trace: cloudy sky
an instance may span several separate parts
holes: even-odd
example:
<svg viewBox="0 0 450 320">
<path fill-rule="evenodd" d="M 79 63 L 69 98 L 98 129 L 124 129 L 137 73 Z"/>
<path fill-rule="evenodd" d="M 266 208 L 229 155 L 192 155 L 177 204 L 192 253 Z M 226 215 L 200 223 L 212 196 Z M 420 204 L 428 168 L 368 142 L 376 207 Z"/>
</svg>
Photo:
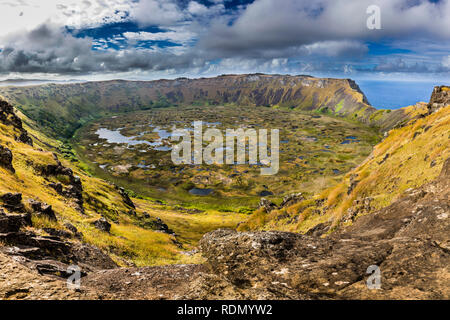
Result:
<svg viewBox="0 0 450 320">
<path fill-rule="evenodd" d="M 450 0 L 194 0 L 0 0 L 0 78 L 91 79 L 95 80 L 116 78 L 141 79 L 210 76 L 227 73 L 245 73 L 254 72 L 304 74 L 361 79 L 376 78 L 450 80 Z M 380 8 L 381 29 L 369 29 L 366 22 L 372 16 L 366 10 L 374 4 Z"/>
</svg>

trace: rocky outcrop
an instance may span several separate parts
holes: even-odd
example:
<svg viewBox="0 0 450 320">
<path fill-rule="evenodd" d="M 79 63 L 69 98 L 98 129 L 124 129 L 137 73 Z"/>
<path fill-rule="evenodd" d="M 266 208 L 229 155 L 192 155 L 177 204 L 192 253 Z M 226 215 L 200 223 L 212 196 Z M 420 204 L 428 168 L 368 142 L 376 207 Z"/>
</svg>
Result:
<svg viewBox="0 0 450 320">
<path fill-rule="evenodd" d="M 259 208 L 262 208 L 266 213 L 270 213 L 272 211 L 277 209 L 277 206 L 272 202 L 271 201 L 264 198 L 262 198 L 260 199 Z"/>
<path fill-rule="evenodd" d="M 111 224 L 104 218 L 100 218 L 100 219 L 95 221 L 93 224 L 96 228 L 102 231 L 107 232 L 109 233 L 111 228 Z"/>
<path fill-rule="evenodd" d="M 284 197 L 282 202 L 280 205 L 280 207 L 287 207 L 295 204 L 306 199 L 304 197 L 302 194 L 303 193 L 295 193 Z"/>
<path fill-rule="evenodd" d="M 3 167 L 12 172 L 15 173 L 15 170 L 12 163 L 13 159 L 13 155 L 10 149 L 7 148 L 1 145 L 0 146 L 0 166 Z"/>
<path fill-rule="evenodd" d="M 156 219 L 152 221 L 153 224 L 156 230 L 172 235 L 175 235 L 175 232 L 169 228 L 167 224 L 163 222 L 160 218 L 156 218 Z"/>
<path fill-rule="evenodd" d="M 284 197 L 282 203 L 278 206 L 269 200 L 265 199 L 266 198 L 261 198 L 259 204 L 259 208 L 262 208 L 266 213 L 270 213 L 271 211 L 284 208 L 295 204 L 304 200 L 305 199 L 302 194 L 303 193 L 293 193 L 295 194 L 291 194 Z"/>
<path fill-rule="evenodd" d="M 52 221 L 57 221 L 57 219 L 51 205 L 44 203 L 32 199 L 30 200 L 29 201 L 30 207 L 31 207 L 35 215 L 39 216 L 44 217 Z"/>
<path fill-rule="evenodd" d="M 115 186 L 116 190 L 118 190 L 118 191 L 122 198 L 124 203 L 125 204 L 130 207 L 134 209 L 136 209 L 136 208 L 133 202 L 126 191 L 125 190 L 125 189 L 121 187 Z"/>
<path fill-rule="evenodd" d="M 6 102 L 7 101 L 0 100 L 0 122 L 4 123 L 4 124 L 13 126 L 18 133 L 15 137 L 16 141 L 17 141 L 33 146 L 33 142 L 28 133 L 23 127 L 22 120 L 15 114 L 13 106 Z"/>
<path fill-rule="evenodd" d="M 54 183 L 56 182 L 49 183 L 49 187 L 53 188 L 57 193 L 65 197 L 73 199 L 78 210 L 82 213 L 84 213 L 84 208 L 83 189 L 82 182 L 79 176 L 74 175 L 73 170 L 62 165 L 60 161 L 58 160 L 58 156 L 55 154 L 53 154 L 56 164 L 47 165 L 39 168 L 40 174 L 46 176 L 46 177 L 63 175 L 68 177 L 69 181 L 65 186 L 61 182 Z"/>
<path fill-rule="evenodd" d="M 32 226 L 31 214 L 17 215 L 8 215 L 0 212 L 0 241 L 3 245 L 0 248 L 0 255 L 10 256 L 17 261 L 42 275 L 52 275 L 65 278 L 69 277 L 68 266 L 76 264 L 82 271 L 82 275 L 97 270 L 115 268 L 116 265 L 109 256 L 92 246 L 69 242 L 62 239 L 73 235 L 67 231 L 48 228 L 42 229 L 51 235 L 49 236 L 37 235 L 35 232 L 25 231 L 24 227 Z"/>
<path fill-rule="evenodd" d="M 368 197 L 360 199 L 357 199 L 353 201 L 353 205 L 348 209 L 346 215 L 340 220 L 344 223 L 348 222 L 353 221 L 357 218 L 358 215 L 362 215 L 368 213 L 372 211 L 372 207 L 371 204 L 374 198 Z"/>
<path fill-rule="evenodd" d="M 32 222 L 31 221 L 31 215 L 29 214 L 15 215 L 11 215 L 5 214 L 0 208 L 0 233 L 18 232 L 21 228 L 27 226 L 31 226 Z"/>
<path fill-rule="evenodd" d="M 430 101 L 427 107 L 428 107 L 429 114 L 433 113 L 450 104 L 450 87 L 445 86 L 441 86 L 439 87 L 435 87 L 431 96 Z"/>
<path fill-rule="evenodd" d="M 25 208 L 22 202 L 22 194 L 20 193 L 7 193 L 1 196 L 0 195 L 0 199 L 3 203 L 3 207 L 7 209 L 11 212 L 24 212 Z"/>
<path fill-rule="evenodd" d="M 15 136 L 15 140 L 19 142 L 27 144 L 31 146 L 33 146 L 33 141 L 31 137 L 30 138 L 27 131 L 21 131 L 20 134 Z"/>
</svg>

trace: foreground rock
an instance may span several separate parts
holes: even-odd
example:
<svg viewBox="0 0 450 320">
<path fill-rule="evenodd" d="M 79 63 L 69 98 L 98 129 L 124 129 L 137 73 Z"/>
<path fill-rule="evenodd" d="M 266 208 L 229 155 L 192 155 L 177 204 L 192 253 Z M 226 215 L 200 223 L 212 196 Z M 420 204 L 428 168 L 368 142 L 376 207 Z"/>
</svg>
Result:
<svg viewBox="0 0 450 320">
<path fill-rule="evenodd" d="M 52 221 L 57 221 L 57 219 L 51 205 L 34 200 L 29 200 L 29 203 L 32 209 L 37 216 L 42 216 Z"/>
<path fill-rule="evenodd" d="M 3 202 L 3 207 L 7 209 L 12 212 L 24 212 L 25 208 L 22 202 L 22 194 L 20 193 L 6 193 L 0 197 L 1 202 Z"/>
<path fill-rule="evenodd" d="M 14 260 L 11 257 L 0 252 L 0 282 L 0 299 L 6 299 L 15 300 L 19 299 L 42 300 L 46 299 L 57 300 L 101 299 L 106 298 L 105 294 L 101 294 L 92 289 L 84 289 L 80 291 L 75 291 L 67 287 L 66 282 L 62 281 L 56 277 L 39 275 L 37 271 L 33 270 Z"/>
<path fill-rule="evenodd" d="M 109 295 L 119 298 L 129 297 L 151 299 L 167 298 L 172 299 L 450 299 L 450 293 L 450 199 L 450 159 L 445 163 L 440 176 L 437 180 L 416 190 L 409 190 L 405 196 L 384 209 L 356 220 L 352 226 L 339 230 L 327 238 L 283 232 L 249 232 L 241 233 L 231 230 L 218 230 L 205 235 L 200 242 L 200 250 L 207 261 L 203 267 L 187 266 L 172 266 L 149 268 L 141 270 L 119 269 L 87 275 L 85 283 L 88 289 L 100 286 Z M 368 289 L 368 268 L 372 266 L 378 267 L 381 273 L 381 289 Z M 140 276 L 147 281 L 144 285 L 139 282 Z M 179 281 L 180 286 L 171 286 L 175 281 Z M 134 290 L 136 285 L 139 293 Z"/>
<path fill-rule="evenodd" d="M 102 292 L 105 299 L 450 299 L 450 159 L 445 162 L 440 176 L 434 181 L 420 188 L 407 191 L 404 196 L 389 206 L 372 214 L 356 219 L 351 226 L 339 229 L 327 237 L 280 232 L 248 232 L 240 233 L 233 230 L 219 230 L 206 234 L 199 244 L 201 252 L 206 261 L 203 265 L 180 265 L 142 268 L 115 268 L 107 256 L 85 246 L 78 247 L 53 237 L 44 237 L 25 232 L 11 232 L 0 235 L 0 241 L 7 244 L 12 242 L 15 246 L 0 247 L 7 255 L 15 255 L 15 260 L 29 259 L 22 264 L 33 268 L 42 274 L 64 273 L 67 258 L 80 264 L 87 275 L 82 278 L 82 292 Z M 370 275 L 367 270 L 380 269 L 380 289 L 369 288 L 366 283 Z M 48 254 L 51 258 L 57 256 L 59 260 L 47 260 L 42 252 Z M 20 297 L 20 291 L 13 291 L 9 296 Z"/>
<path fill-rule="evenodd" d="M 76 265 L 82 270 L 82 275 L 98 270 L 109 269 L 117 267 L 110 257 L 95 247 L 65 240 L 61 236 L 69 238 L 77 235 L 67 231 L 44 228 L 44 231 L 48 232 L 50 236 L 39 235 L 24 228 L 32 226 L 31 214 L 14 215 L 6 214 L 0 209 L 0 253 L 4 256 L 9 256 L 11 260 L 18 262 L 41 275 L 51 275 L 62 278 L 70 277 L 69 266 Z M 0 283 L 0 292 L 3 287 Z M 4 269 L 0 269 L 3 273 Z"/>
</svg>

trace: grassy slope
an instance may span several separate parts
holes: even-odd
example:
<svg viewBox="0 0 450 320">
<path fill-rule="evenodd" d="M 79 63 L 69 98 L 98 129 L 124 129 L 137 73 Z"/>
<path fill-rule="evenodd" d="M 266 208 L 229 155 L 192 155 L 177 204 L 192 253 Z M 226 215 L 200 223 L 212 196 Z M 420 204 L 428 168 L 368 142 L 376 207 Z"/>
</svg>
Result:
<svg viewBox="0 0 450 320">
<path fill-rule="evenodd" d="M 403 194 L 405 190 L 423 185 L 437 177 L 445 160 L 450 157 L 450 105 L 426 117 L 411 121 L 408 125 L 390 131 L 389 136 L 375 147 L 371 155 L 359 166 L 347 174 L 342 182 L 318 195 L 293 206 L 266 214 L 261 210 L 257 211 L 246 223 L 240 226 L 240 230 L 257 229 L 274 229 L 303 232 L 320 223 L 330 223 L 336 227 L 352 205 L 354 200 L 369 197 L 373 197 L 372 208 L 370 212 L 363 212 L 366 214 L 387 206 Z M 408 107 L 404 112 L 414 115 L 426 113 L 426 104 Z M 350 194 L 347 194 L 350 184 L 350 178 L 352 174 L 359 182 Z"/>
<path fill-rule="evenodd" d="M 37 122 L 24 118 L 25 122 L 32 128 L 44 129 L 46 133 L 56 136 L 69 136 L 81 125 L 88 121 L 106 114 L 161 106 L 180 102 L 217 104 L 222 102 L 261 105 L 321 112 L 377 125 L 386 130 L 409 119 L 420 110 L 421 106 L 394 111 L 376 111 L 365 103 L 363 94 L 353 88 L 351 83 L 346 80 L 316 79 L 308 77 L 270 76 L 258 76 L 262 82 L 249 80 L 249 76 L 227 76 L 210 79 L 198 79 L 185 89 L 175 89 L 178 81 L 134 82 L 117 81 L 74 85 L 53 85 L 19 88 L 2 88 L 1 92 L 9 101 L 14 102 L 28 116 Z M 448 152 L 445 134 L 440 131 L 431 136 L 431 129 L 410 141 L 413 130 L 424 130 L 412 126 L 425 122 L 438 121 L 434 115 L 404 128 L 393 130 L 390 136 L 375 149 L 374 154 L 377 160 L 391 150 L 392 156 L 380 166 L 371 158 L 353 172 L 360 175 L 361 182 L 351 195 L 346 195 L 350 174 L 346 178 L 344 182 L 318 196 L 326 201 L 324 207 L 311 200 L 269 215 L 258 213 L 252 216 L 248 223 L 241 225 L 241 229 L 256 228 L 304 231 L 317 223 L 332 220 L 336 224 L 356 198 L 374 194 L 376 207 L 384 206 L 406 189 L 431 179 L 439 172 L 439 166 Z M 116 255 L 129 258 L 139 264 L 155 264 L 180 261 L 180 257 L 169 236 L 135 226 L 139 223 L 126 215 L 118 201 L 119 196 L 110 185 L 99 179 L 89 177 L 78 169 L 74 169 L 82 178 L 88 198 L 99 199 L 98 203 L 87 204 L 87 217 L 82 216 L 42 185 L 42 178 L 36 176 L 27 164 L 27 158 L 37 163 L 51 161 L 50 154 L 13 142 L 7 128 L 2 128 L 0 132 L 2 142 L 13 150 L 17 175 L 11 175 L 1 169 L 0 192 L 18 191 L 23 193 L 25 198 L 33 196 L 51 204 L 62 218 L 72 221 L 84 232 L 87 240 Z M 112 227 L 112 236 L 96 231 L 89 222 L 99 217 L 99 212 L 120 223 Z M 233 225 L 218 212 L 211 215 L 210 226 Z M 59 144 L 34 130 L 34 135 L 53 145 Z M 189 242 L 200 235 L 181 235 Z M 187 225 L 193 225 L 201 220 L 187 219 Z M 429 168 L 430 160 L 437 160 L 437 166 Z M 389 171 L 403 164 L 399 173 Z M 169 217 L 169 212 L 164 209 L 159 215 Z M 443 124 L 444 130 L 448 130 L 448 121 Z M 209 229 L 199 226 L 199 232 Z M 425 153 L 427 149 L 429 154 L 425 162 Z M 386 181 L 386 174 L 393 178 Z M 236 223 L 243 218 L 236 216 Z M 139 207 L 147 209 L 146 204 Z M 436 130 L 443 130 L 439 125 Z M 49 149 L 42 144 L 43 149 Z"/>
<path fill-rule="evenodd" d="M 64 223 L 68 222 L 74 225 L 83 233 L 85 242 L 95 245 L 112 255 L 119 264 L 125 264 L 129 261 L 141 266 L 196 261 L 181 254 L 180 249 L 173 242 L 173 237 L 144 226 L 143 210 L 153 207 L 150 201 L 139 200 L 139 207 L 135 218 L 126 213 L 130 210 L 123 203 L 121 196 L 113 186 L 105 181 L 91 176 L 84 171 L 81 163 L 73 163 L 63 159 L 62 154 L 58 155 L 64 166 L 72 168 L 75 174 L 81 177 L 83 185 L 86 214 L 82 214 L 76 210 L 70 200 L 59 195 L 51 188 L 46 185 L 50 182 L 43 178 L 36 169 L 40 166 L 56 163 L 51 154 L 60 143 L 27 126 L 26 127 L 32 136 L 35 143 L 34 147 L 14 141 L 14 127 L 0 123 L 0 144 L 9 148 L 13 154 L 13 165 L 16 170 L 15 175 L 0 166 L 0 195 L 9 192 L 22 192 L 24 205 L 31 199 L 36 199 L 51 205 L 56 213 L 59 221 L 56 223 L 40 218 L 33 217 L 34 226 L 37 232 L 43 232 L 39 228 L 48 227 L 59 229 L 64 229 Z M 175 220 L 168 209 L 160 206 L 151 210 L 151 216 L 168 218 L 169 228 L 172 221 L 189 226 L 192 222 L 195 226 L 188 235 L 180 239 L 185 246 L 184 250 L 189 249 L 204 232 L 220 227 L 233 227 L 242 220 L 242 216 L 237 215 L 225 217 L 221 213 L 209 212 L 205 213 L 208 219 L 202 219 L 195 217 L 175 215 Z M 113 223 L 110 234 L 97 230 L 91 223 L 103 216 Z M 28 124 L 32 121 L 19 114 Z M 55 181 L 56 177 L 49 179 Z"/>
</svg>

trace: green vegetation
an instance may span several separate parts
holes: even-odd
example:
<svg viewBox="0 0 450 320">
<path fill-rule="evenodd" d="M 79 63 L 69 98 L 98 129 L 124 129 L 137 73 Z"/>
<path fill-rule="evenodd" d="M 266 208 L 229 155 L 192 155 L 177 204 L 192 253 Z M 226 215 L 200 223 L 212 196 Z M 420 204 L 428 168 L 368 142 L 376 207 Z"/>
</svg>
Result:
<svg viewBox="0 0 450 320">
<path fill-rule="evenodd" d="M 187 206 L 192 204 L 199 209 L 230 210 L 237 211 L 242 207 L 255 208 L 262 194 L 271 195 L 275 200 L 293 192 L 316 193 L 336 183 L 340 176 L 354 167 L 368 155 L 379 137 L 375 130 L 334 117 L 319 116 L 290 110 L 265 108 L 254 112 L 255 107 L 235 107 L 231 106 L 199 107 L 162 108 L 136 112 L 102 119 L 91 123 L 78 131 L 73 142 L 78 156 L 90 169 L 95 175 L 124 186 L 140 195 L 157 199 L 162 199 Z M 170 132 L 173 126 L 180 128 L 191 128 L 194 120 L 202 120 L 206 126 L 212 126 L 223 131 L 227 128 L 280 128 L 280 172 L 275 176 L 260 176 L 260 165 L 186 165 L 174 166 L 171 160 L 170 151 L 159 151 L 145 143 L 159 141 L 158 129 Z M 97 133 L 98 129 L 106 129 L 122 137 L 124 143 L 113 143 L 104 139 L 100 139 Z M 215 190 L 210 196 L 196 196 L 189 193 L 192 188 L 209 189 Z M 144 142 L 142 144 L 130 145 L 126 143 L 127 139 Z M 161 141 L 161 146 L 170 146 L 170 139 Z"/>
<path fill-rule="evenodd" d="M 0 94 L 15 105 L 35 143 L 34 147 L 17 142 L 13 137 L 17 134 L 9 125 L 0 124 L 0 144 L 10 148 L 14 156 L 13 163 L 16 173 L 0 168 L 0 193 L 21 192 L 25 202 L 34 199 L 51 204 L 59 222 L 33 217 L 34 231 L 42 232 L 41 228 L 65 229 L 64 223 L 72 223 L 83 235 L 83 241 L 96 245 L 122 265 L 134 264 L 138 266 L 174 263 L 195 263 L 202 260 L 197 256 L 187 256 L 181 252 L 193 249 L 204 233 L 222 227 L 236 228 L 239 224 L 239 230 L 272 229 L 304 232 L 320 223 L 332 223 L 331 230 L 340 223 L 355 200 L 373 195 L 373 210 L 388 205 L 407 189 L 428 182 L 436 176 L 450 149 L 448 144 L 449 112 L 448 107 L 432 115 L 407 124 L 408 120 L 423 115 L 427 105 L 420 104 L 399 110 L 377 110 L 366 104 L 362 93 L 353 89 L 347 80 L 282 76 L 221 76 L 213 81 L 209 79 L 144 82 L 126 82 L 122 81 L 12 88 L 0 88 Z M 226 128 L 279 128 L 281 141 L 279 175 L 268 177 L 260 176 L 260 166 L 237 165 L 207 166 L 174 166 L 170 159 L 169 142 L 164 138 L 158 150 L 144 143 L 132 145 L 109 142 L 95 134 L 100 127 L 117 132 L 125 138 L 153 142 L 161 140 L 160 133 L 154 128 L 170 131 L 172 126 L 191 127 L 194 120 L 201 120 L 222 130 Z M 48 186 L 53 182 L 67 183 L 67 177 L 43 177 L 39 169 L 55 162 L 52 152 L 57 153 L 63 165 L 73 170 L 83 183 L 84 214 L 80 212 L 74 202 Z M 283 197 L 294 192 L 303 192 L 307 200 L 269 214 L 255 208 L 262 195 L 279 205 Z M 123 198 L 113 183 L 125 188 L 136 205 L 136 211 L 124 204 Z M 96 229 L 92 223 L 102 217 L 106 218 L 112 225 L 110 234 Z M 177 237 L 156 230 L 155 218 L 160 218 L 176 233 Z M 212 189 L 214 193 L 204 196 L 190 194 L 192 188 Z M 380 144 L 381 135 L 377 128 L 394 128 Z M 358 183 L 349 193 L 350 179 L 357 179 Z"/>
<path fill-rule="evenodd" d="M 408 188 L 416 188 L 436 178 L 440 172 L 444 161 L 450 157 L 450 141 L 449 137 L 450 119 L 450 105 L 433 114 L 413 121 L 406 126 L 391 130 L 388 137 L 376 146 L 368 159 L 346 175 L 342 181 L 309 199 L 293 206 L 273 211 L 269 214 L 259 209 L 246 223 L 240 225 L 240 230 L 259 229 L 274 229 L 299 232 L 305 232 L 320 223 L 332 223 L 330 231 L 340 224 L 350 208 L 354 206 L 354 201 L 368 197 L 372 198 L 370 207 L 359 214 L 367 214 L 387 206 L 400 197 Z M 420 109 L 414 108 L 407 108 L 406 112 L 420 113 Z M 422 106 L 421 112 L 426 112 L 426 106 Z M 357 181 L 350 190 L 351 181 Z"/>
</svg>

